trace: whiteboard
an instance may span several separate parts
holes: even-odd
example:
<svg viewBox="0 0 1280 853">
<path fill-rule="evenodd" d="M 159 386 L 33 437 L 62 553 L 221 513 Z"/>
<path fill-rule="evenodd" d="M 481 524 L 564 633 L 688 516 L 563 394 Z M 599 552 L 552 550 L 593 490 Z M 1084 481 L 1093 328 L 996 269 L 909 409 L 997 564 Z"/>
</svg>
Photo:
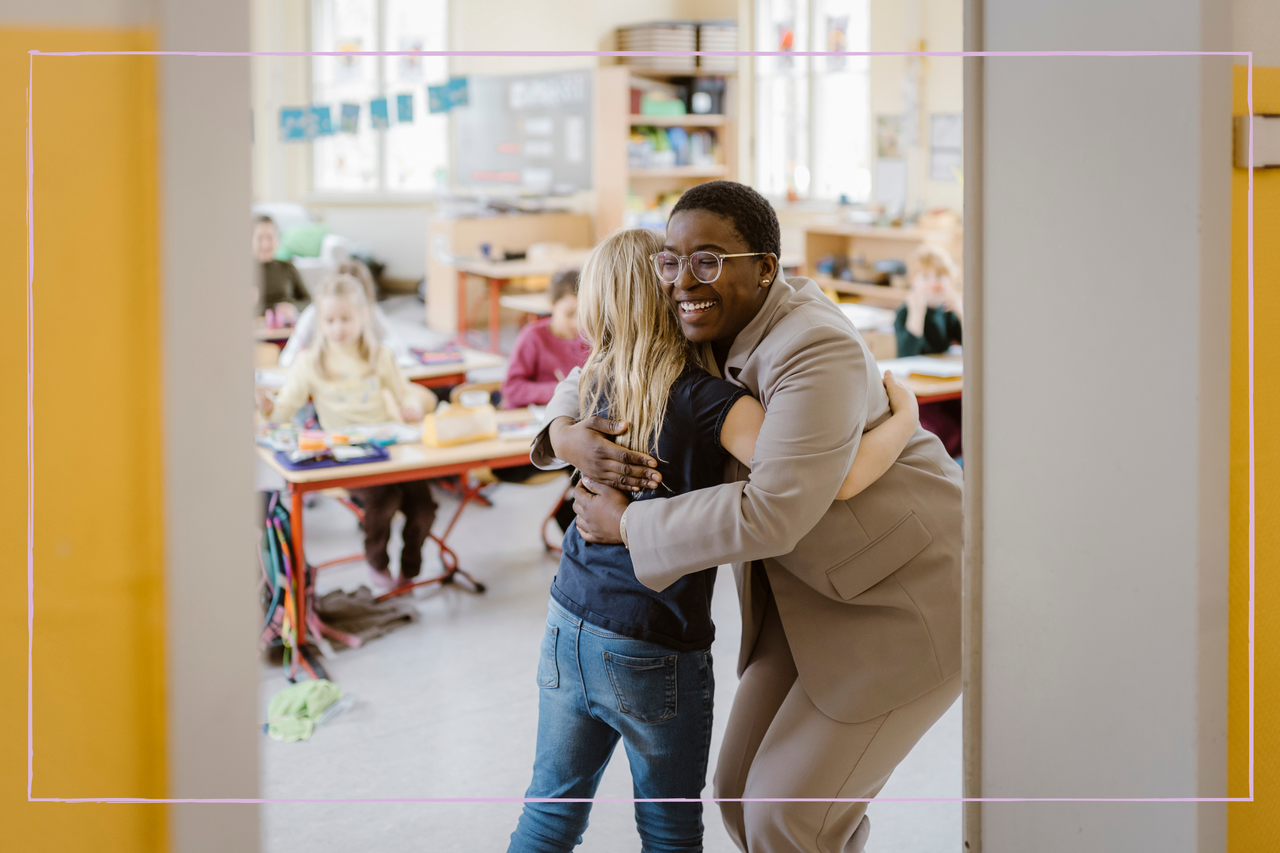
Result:
<svg viewBox="0 0 1280 853">
<path fill-rule="evenodd" d="M 504 186 L 542 193 L 569 193 L 592 188 L 592 121 L 592 72 L 585 69 L 548 74 L 509 76 L 468 76 L 468 104 L 451 109 L 455 148 L 455 182 L 464 186 Z"/>
</svg>

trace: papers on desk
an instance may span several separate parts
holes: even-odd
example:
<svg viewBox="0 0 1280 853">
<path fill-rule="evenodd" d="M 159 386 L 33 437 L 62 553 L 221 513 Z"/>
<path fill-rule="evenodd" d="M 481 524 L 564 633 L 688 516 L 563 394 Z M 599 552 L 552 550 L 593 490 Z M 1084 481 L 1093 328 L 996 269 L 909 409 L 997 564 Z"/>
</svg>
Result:
<svg viewBox="0 0 1280 853">
<path fill-rule="evenodd" d="M 533 439 L 543 428 L 545 407 L 530 406 L 529 410 L 531 417 L 527 420 L 509 423 L 499 423 L 498 428 L 498 436 L 500 440 Z"/>
<path fill-rule="evenodd" d="M 273 390 L 280 390 L 284 386 L 286 378 L 286 372 L 280 369 L 266 368 L 255 369 L 255 384 L 261 387 Z"/>
<path fill-rule="evenodd" d="M 895 312 L 891 310 L 857 303 L 839 303 L 838 307 L 853 324 L 859 332 L 870 331 L 893 325 L 895 317 Z"/>
<path fill-rule="evenodd" d="M 921 356 L 881 360 L 877 362 L 881 371 L 888 370 L 900 379 L 913 375 L 943 378 L 954 378 L 963 376 L 963 362 L 959 360 Z"/>
</svg>

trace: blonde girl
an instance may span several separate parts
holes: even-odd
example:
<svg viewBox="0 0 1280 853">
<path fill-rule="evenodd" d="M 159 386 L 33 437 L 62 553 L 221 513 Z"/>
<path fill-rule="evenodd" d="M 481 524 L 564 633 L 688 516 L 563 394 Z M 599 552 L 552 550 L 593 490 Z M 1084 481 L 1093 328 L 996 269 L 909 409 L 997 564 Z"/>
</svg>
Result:
<svg viewBox="0 0 1280 853">
<path fill-rule="evenodd" d="M 285 384 L 274 400 L 265 396 L 259 400 L 262 414 L 278 422 L 288 422 L 308 398 L 313 401 L 321 429 L 334 431 L 358 424 L 374 424 L 397 420 L 416 422 L 424 417 L 424 397 L 402 375 L 389 348 L 378 341 L 370 325 L 370 308 L 364 286 L 352 275 L 337 274 L 322 282 L 316 301 L 316 335 L 290 368 Z M 392 519 L 398 509 L 405 514 L 404 547 L 400 562 L 400 579 L 403 584 L 415 578 L 421 569 L 423 547 L 437 510 L 426 480 L 350 490 L 352 495 L 364 508 L 365 551 L 375 584 L 384 588 L 392 584 L 387 547 Z"/>
<path fill-rule="evenodd" d="M 587 544 L 575 526 L 565 536 L 562 560 L 553 587 L 537 676 L 540 693 L 537 750 L 528 798 L 591 798 L 618 740 L 626 746 L 636 799 L 699 798 L 704 787 L 709 752 L 714 686 L 710 648 L 715 634 L 709 609 L 716 567 L 687 575 L 658 594 L 638 582 L 625 546 Z M 739 387 L 708 374 L 701 356 L 686 339 L 649 259 L 664 244 L 660 233 L 638 229 L 618 232 L 597 246 L 581 270 L 578 325 L 592 349 L 579 379 L 581 412 L 628 423 L 620 443 L 655 457 L 662 480 L 657 489 L 637 493 L 636 500 L 680 494 L 721 483 L 729 454 L 749 465 L 764 413 L 759 403 Z M 872 483 L 888 468 L 916 428 L 914 398 L 900 386 L 886 382 L 896 405 L 892 419 L 865 436 L 840 496 L 847 497 Z M 585 830 L 591 803 L 550 802 L 526 803 L 508 852 L 571 851 Z M 636 819 L 644 852 L 701 850 L 703 828 L 701 803 L 636 803 Z"/>
</svg>

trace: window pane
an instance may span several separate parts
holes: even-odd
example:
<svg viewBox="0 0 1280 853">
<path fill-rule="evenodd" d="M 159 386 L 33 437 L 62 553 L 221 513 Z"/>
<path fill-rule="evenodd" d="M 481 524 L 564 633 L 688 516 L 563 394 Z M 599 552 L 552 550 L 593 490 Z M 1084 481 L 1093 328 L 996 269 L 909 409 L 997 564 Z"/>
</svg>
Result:
<svg viewBox="0 0 1280 853">
<path fill-rule="evenodd" d="M 758 57 L 757 61 L 756 166 L 757 189 L 766 195 L 783 196 L 791 186 L 802 196 L 807 194 L 809 178 L 809 57 Z M 808 0 L 758 0 L 757 49 L 763 51 L 793 50 L 800 51 L 809 49 Z"/>
<path fill-rule="evenodd" d="M 866 200 L 870 191 L 870 112 L 869 57 L 825 57 L 815 60 L 813 103 L 814 124 L 811 198 L 835 199 L 844 194 L 854 201 Z M 864 51 L 869 49 L 869 8 L 866 0 L 814 0 L 815 50 Z"/>
<path fill-rule="evenodd" d="M 373 190 L 378 188 L 378 141 L 370 123 L 369 102 L 379 92 L 376 57 L 313 57 L 312 67 L 314 103 L 329 106 L 336 131 L 340 122 L 341 103 L 358 104 L 360 109 L 357 134 L 338 133 L 317 139 L 313 142 L 313 185 L 316 190 Z M 313 5 L 315 27 L 313 37 L 314 49 L 322 51 L 377 51 L 376 0 L 317 0 Z"/>
<path fill-rule="evenodd" d="M 426 86 L 443 83 L 447 78 L 447 57 L 383 57 L 383 71 L 387 86 L 386 93 L 392 104 L 397 95 L 413 93 L 413 123 L 393 124 L 386 134 L 386 189 L 401 191 L 426 191 L 445 188 L 437 183 L 437 176 L 446 168 L 448 160 L 448 120 L 445 114 L 430 115 L 427 110 Z M 385 0 L 384 49 L 397 51 L 414 50 L 439 51 L 447 48 L 447 0 Z"/>
</svg>

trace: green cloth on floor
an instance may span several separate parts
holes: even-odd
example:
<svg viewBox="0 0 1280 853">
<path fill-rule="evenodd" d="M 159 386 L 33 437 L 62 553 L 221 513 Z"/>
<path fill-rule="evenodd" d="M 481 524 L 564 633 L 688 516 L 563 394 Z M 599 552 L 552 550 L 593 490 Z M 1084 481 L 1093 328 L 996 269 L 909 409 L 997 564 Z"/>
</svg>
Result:
<svg viewBox="0 0 1280 853">
<path fill-rule="evenodd" d="M 268 709 L 267 735 L 280 742 L 291 742 L 310 739 L 315 723 L 328 708 L 342 696 L 341 689 L 325 678 L 297 683 L 278 692 L 270 701 Z"/>
</svg>

